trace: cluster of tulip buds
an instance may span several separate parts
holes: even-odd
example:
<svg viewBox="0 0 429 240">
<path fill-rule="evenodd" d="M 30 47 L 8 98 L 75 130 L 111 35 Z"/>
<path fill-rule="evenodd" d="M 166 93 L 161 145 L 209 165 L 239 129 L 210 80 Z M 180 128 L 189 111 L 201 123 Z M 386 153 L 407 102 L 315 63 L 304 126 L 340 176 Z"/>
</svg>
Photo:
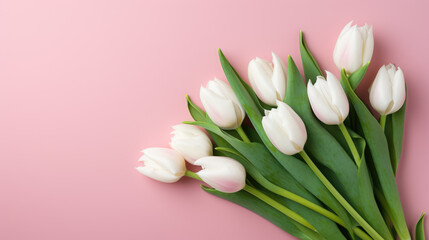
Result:
<svg viewBox="0 0 429 240">
<path fill-rule="evenodd" d="M 193 176 L 197 175 L 201 180 L 217 190 L 227 193 L 237 192 L 243 188 L 245 184 L 246 174 L 244 167 L 238 162 L 231 158 L 219 156 L 212 156 L 213 151 L 213 147 L 211 142 L 207 135 L 202 130 L 195 126 L 189 125 L 181 124 L 173 127 L 172 137 L 170 144 L 171 148 L 148 148 L 142 151 L 143 155 L 139 160 L 143 165 L 136 168 L 140 173 L 155 180 L 167 183 L 172 183 L 176 182 L 186 175 Z M 186 169 L 186 161 L 190 164 L 201 167 L 203 169 L 194 174 Z"/>
</svg>

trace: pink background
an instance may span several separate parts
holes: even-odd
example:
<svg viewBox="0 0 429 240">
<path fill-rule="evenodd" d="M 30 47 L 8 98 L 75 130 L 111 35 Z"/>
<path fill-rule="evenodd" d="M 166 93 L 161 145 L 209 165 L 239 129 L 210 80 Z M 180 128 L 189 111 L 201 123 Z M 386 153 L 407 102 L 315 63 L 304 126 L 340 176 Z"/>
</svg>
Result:
<svg viewBox="0 0 429 240">
<path fill-rule="evenodd" d="M 380 65 L 392 62 L 402 67 L 405 73 L 409 96 L 406 120 L 404 152 L 398 175 L 398 184 L 407 220 L 412 231 L 421 211 L 428 211 L 429 195 L 429 165 L 427 157 L 429 122 L 429 83 L 427 75 L 429 50 L 428 1 L 297 1 L 225 1 L 147 1 L 55 0 L 21 1 L 0 1 L 0 240 L 36 239 L 161 239 L 294 239 L 277 227 L 251 212 L 203 192 L 196 181 L 184 179 L 175 184 L 158 183 L 139 174 L 134 170 L 142 148 L 168 145 L 171 126 L 189 118 L 184 99 L 187 92 L 198 104 L 199 87 L 215 76 L 225 80 L 217 56 L 217 48 L 221 48 L 243 77 L 247 78 L 247 63 L 255 56 L 270 59 L 272 50 L 286 61 L 288 53 L 300 64 L 298 46 L 298 31 L 303 29 L 309 46 L 324 69 L 338 73 L 333 63 L 332 54 L 336 38 L 344 25 L 351 20 L 374 25 L 375 52 L 368 76 L 359 90 L 363 97 L 368 95 L 366 89 Z"/>
</svg>

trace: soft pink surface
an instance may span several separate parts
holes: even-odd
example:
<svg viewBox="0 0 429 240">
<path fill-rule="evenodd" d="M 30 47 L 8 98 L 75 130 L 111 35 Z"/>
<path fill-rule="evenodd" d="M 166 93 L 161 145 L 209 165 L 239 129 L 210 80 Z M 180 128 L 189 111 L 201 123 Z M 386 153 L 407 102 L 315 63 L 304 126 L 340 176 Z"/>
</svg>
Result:
<svg viewBox="0 0 429 240">
<path fill-rule="evenodd" d="M 404 69 L 409 94 L 406 121 L 404 152 L 398 175 L 398 185 L 411 231 L 421 212 L 429 210 L 429 164 L 427 158 L 429 123 L 428 39 L 428 1 L 313 1 L 244 1 L 125 1 L 77 0 L 61 1 L 52 0 L 26 1 L 0 2 L 0 240 L 105 239 L 271 239 L 294 239 L 277 227 L 249 211 L 203 192 L 196 181 L 184 179 L 175 184 L 158 183 L 141 175 L 135 170 L 141 149 L 152 146 L 167 146 L 172 125 L 190 119 L 185 104 L 186 92 L 199 104 L 199 87 L 215 76 L 225 80 L 217 56 L 217 48 L 221 48 L 243 77 L 247 78 L 247 63 L 255 56 L 271 59 L 271 51 L 275 51 L 284 61 L 289 53 L 300 66 L 298 46 L 298 30 L 304 30 L 310 48 L 323 67 L 339 75 L 332 61 L 334 43 L 343 26 L 352 19 L 361 24 L 366 22 L 374 25 L 375 51 L 370 70 L 360 90 L 361 95 L 367 97 L 366 88 L 380 66 L 391 61 Z"/>
</svg>

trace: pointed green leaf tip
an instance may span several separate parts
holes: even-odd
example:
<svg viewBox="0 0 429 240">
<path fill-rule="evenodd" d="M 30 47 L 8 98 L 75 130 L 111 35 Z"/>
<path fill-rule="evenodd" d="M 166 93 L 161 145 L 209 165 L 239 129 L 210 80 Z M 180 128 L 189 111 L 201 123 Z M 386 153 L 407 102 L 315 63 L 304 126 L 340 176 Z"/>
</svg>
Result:
<svg viewBox="0 0 429 240">
<path fill-rule="evenodd" d="M 322 71 L 316 60 L 308 48 L 305 41 L 304 36 L 302 31 L 300 31 L 299 38 L 299 46 L 302 64 L 304 72 L 305 80 L 306 81 L 310 80 L 314 83 L 316 80 L 317 76 L 319 76 L 323 75 Z"/>
<path fill-rule="evenodd" d="M 415 240 L 425 240 L 424 227 L 424 219 L 425 213 L 423 213 L 417 223 L 415 229 Z"/>
</svg>

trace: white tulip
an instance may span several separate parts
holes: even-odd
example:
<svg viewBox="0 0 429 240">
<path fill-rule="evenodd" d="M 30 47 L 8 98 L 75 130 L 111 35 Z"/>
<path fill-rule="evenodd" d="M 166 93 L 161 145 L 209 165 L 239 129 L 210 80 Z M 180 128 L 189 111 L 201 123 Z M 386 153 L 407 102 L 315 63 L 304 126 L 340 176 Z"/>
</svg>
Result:
<svg viewBox="0 0 429 240">
<path fill-rule="evenodd" d="M 181 154 L 174 150 L 166 148 L 148 148 L 142 151 L 144 154 L 139 160 L 139 162 L 143 162 L 144 166 L 140 166 L 136 168 L 139 172 L 146 176 L 159 181 L 167 183 L 172 183 L 177 181 L 185 175 L 186 169 L 185 161 Z"/>
<path fill-rule="evenodd" d="M 405 101 L 406 93 L 404 75 L 402 71 L 398 66 L 397 70 L 393 64 L 386 65 L 388 66 L 383 65 L 379 70 L 372 85 L 369 90 L 369 94 L 370 102 L 372 106 L 376 111 L 382 115 L 386 115 L 391 114 L 397 111 L 401 108 Z"/>
<path fill-rule="evenodd" d="M 200 91 L 200 98 L 203 105 L 207 113 L 212 121 L 218 126 L 224 129 L 235 129 L 241 126 L 243 119 L 244 121 L 245 113 L 233 91 L 231 87 L 226 83 L 216 78 L 214 80 L 210 81 L 205 89 L 202 85 Z"/>
<path fill-rule="evenodd" d="M 204 157 L 213 155 L 213 147 L 211 142 L 206 133 L 197 127 L 192 125 L 184 124 L 179 125 L 173 126 L 172 136 L 170 144 L 171 148 L 172 148 L 182 154 L 187 161 L 192 164 L 198 159 Z"/>
<path fill-rule="evenodd" d="M 345 120 L 348 115 L 349 111 L 349 105 L 347 97 L 340 83 L 336 77 L 330 72 L 326 71 L 327 75 L 327 80 L 322 76 L 318 76 L 315 84 L 313 85 L 311 81 L 308 81 L 307 89 L 309 101 L 313 110 L 313 111 L 319 120 L 328 125 L 339 125 Z"/>
<path fill-rule="evenodd" d="M 340 70 L 343 68 L 346 70 L 347 74 L 351 74 L 370 61 L 372 57 L 374 46 L 374 42 L 372 26 L 365 25 L 361 27 L 357 27 L 357 25 L 352 25 L 352 21 L 346 25 L 340 34 L 337 40 L 334 51 L 333 55 L 334 61 L 336 65 Z"/>
<path fill-rule="evenodd" d="M 268 105 L 272 106 L 276 106 L 276 100 L 283 101 L 285 96 L 286 88 L 286 68 L 284 64 L 280 58 L 274 53 L 272 53 L 272 63 L 263 59 L 257 58 L 251 60 L 248 66 L 248 75 L 249 81 L 253 89 L 261 101 Z"/>
<path fill-rule="evenodd" d="M 237 161 L 231 158 L 226 157 L 214 156 L 200 158 L 196 162 L 195 160 L 195 165 L 201 166 L 202 170 L 196 173 L 203 181 L 212 187 L 219 191 L 227 193 L 231 193 L 239 191 L 245 187 L 246 172 L 244 167 Z"/>
<path fill-rule="evenodd" d="M 283 102 L 277 100 L 277 108 L 270 111 L 266 111 L 265 115 L 262 119 L 262 124 L 265 131 L 268 137 L 274 146 L 279 150 L 285 154 L 289 155 L 293 155 L 303 150 L 303 148 L 307 139 L 307 134 L 305 126 L 302 120 L 290 106 Z"/>
</svg>

